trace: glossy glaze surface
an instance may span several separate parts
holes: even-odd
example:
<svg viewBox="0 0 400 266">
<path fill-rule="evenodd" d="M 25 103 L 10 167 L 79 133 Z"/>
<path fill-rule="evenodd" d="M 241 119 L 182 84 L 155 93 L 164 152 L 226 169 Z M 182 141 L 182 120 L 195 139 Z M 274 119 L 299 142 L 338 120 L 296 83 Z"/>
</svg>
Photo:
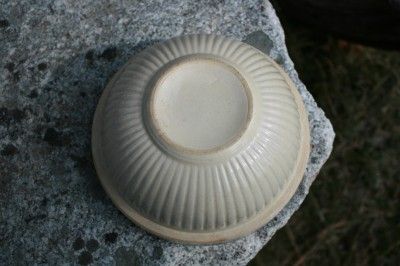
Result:
<svg viewBox="0 0 400 266">
<path fill-rule="evenodd" d="M 250 233 L 269 221 L 287 203 L 299 184 L 304 173 L 309 153 L 309 133 L 308 122 L 301 98 L 291 81 L 280 67 L 271 59 L 256 49 L 238 41 L 214 35 L 191 35 L 172 39 L 148 49 L 133 58 L 112 79 L 103 93 L 95 115 L 92 140 L 95 165 L 102 184 L 116 205 L 132 220 L 145 229 L 165 238 L 190 243 L 211 243 L 227 241 Z"/>
</svg>

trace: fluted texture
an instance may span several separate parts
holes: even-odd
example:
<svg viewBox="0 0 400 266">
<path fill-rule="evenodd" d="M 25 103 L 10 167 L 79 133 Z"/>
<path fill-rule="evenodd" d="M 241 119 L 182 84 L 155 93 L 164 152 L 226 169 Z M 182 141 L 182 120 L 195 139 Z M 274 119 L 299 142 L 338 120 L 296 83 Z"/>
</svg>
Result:
<svg viewBox="0 0 400 266">
<path fill-rule="evenodd" d="M 268 57 L 254 48 L 238 41 L 212 35 L 191 35 L 175 38 L 146 50 L 130 60 L 111 82 L 102 97 L 103 105 L 96 111 L 99 132 L 98 142 L 101 161 L 96 163 L 105 165 L 106 173 L 100 174 L 100 179 L 107 179 L 107 184 L 111 184 L 116 192 L 135 212 L 160 225 L 178 230 L 198 233 L 222 230 L 242 226 L 267 209 L 272 214 L 280 210 L 270 210 L 271 205 L 282 208 L 284 204 L 275 204 L 284 197 L 289 200 L 291 195 L 282 194 L 295 192 L 287 188 L 292 179 L 296 179 L 295 185 L 299 183 L 303 174 L 294 172 L 303 169 L 306 161 L 300 157 L 308 156 L 308 129 L 307 119 L 302 113 L 304 108 L 297 92 L 278 66 Z M 213 55 L 226 61 L 239 71 L 249 84 L 255 102 L 252 121 L 255 131 L 252 139 L 248 140 L 236 152 L 211 161 L 179 159 L 157 146 L 148 131 L 143 117 L 143 102 L 148 85 L 158 70 L 169 62 L 180 57 L 192 54 L 204 54 Z"/>
</svg>

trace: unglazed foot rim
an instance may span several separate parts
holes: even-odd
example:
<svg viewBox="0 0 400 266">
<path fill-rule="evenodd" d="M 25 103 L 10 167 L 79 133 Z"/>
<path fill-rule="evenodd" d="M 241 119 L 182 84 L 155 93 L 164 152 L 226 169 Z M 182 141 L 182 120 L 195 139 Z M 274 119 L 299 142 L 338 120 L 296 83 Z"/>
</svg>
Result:
<svg viewBox="0 0 400 266">
<path fill-rule="evenodd" d="M 168 64 L 156 75 L 154 84 L 150 91 L 150 96 L 147 102 L 148 106 L 148 118 L 143 121 L 149 124 L 156 141 L 161 141 L 171 149 L 174 149 L 183 153 L 202 154 L 212 153 L 231 146 L 233 142 L 237 141 L 246 129 L 251 119 L 252 111 L 252 97 L 246 81 L 236 69 L 221 58 L 201 54 L 179 57 Z"/>
<path fill-rule="evenodd" d="M 143 51 L 128 62 L 110 81 L 102 95 L 95 113 L 92 131 L 92 149 L 95 167 L 102 185 L 116 206 L 131 220 L 146 230 L 161 237 L 180 242 L 199 244 L 220 243 L 249 234 L 270 221 L 285 205 L 294 194 L 304 174 L 309 154 L 310 142 L 308 119 L 302 100 L 295 86 L 285 73 L 272 59 L 253 47 L 235 40 L 213 35 L 191 35 L 172 39 Z"/>
</svg>

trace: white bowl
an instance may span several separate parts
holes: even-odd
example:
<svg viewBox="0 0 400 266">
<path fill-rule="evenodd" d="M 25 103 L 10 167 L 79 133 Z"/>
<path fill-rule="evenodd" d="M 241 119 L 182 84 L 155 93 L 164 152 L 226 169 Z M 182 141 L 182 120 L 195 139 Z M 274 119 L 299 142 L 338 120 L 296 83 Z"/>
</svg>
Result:
<svg viewBox="0 0 400 266">
<path fill-rule="evenodd" d="M 145 50 L 130 60 L 111 80 L 102 94 L 94 118 L 92 134 L 92 148 L 96 170 L 104 188 L 117 207 L 129 218 L 144 229 L 167 239 L 190 243 L 215 243 L 222 242 L 249 234 L 268 222 L 280 211 L 293 195 L 303 176 L 308 159 L 310 144 L 308 120 L 302 100 L 295 86 L 282 69 L 269 57 L 255 48 L 238 41 L 215 35 L 192 35 L 174 38 Z"/>
</svg>

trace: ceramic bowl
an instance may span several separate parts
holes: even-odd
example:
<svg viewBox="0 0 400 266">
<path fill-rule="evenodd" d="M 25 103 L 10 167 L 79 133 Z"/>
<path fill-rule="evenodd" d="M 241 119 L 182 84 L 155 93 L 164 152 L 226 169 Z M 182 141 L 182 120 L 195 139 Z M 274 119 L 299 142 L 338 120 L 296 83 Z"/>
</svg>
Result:
<svg viewBox="0 0 400 266">
<path fill-rule="evenodd" d="M 284 207 L 296 190 L 303 176 L 308 158 L 310 142 L 307 115 L 300 95 L 292 82 L 281 68 L 269 57 L 255 48 L 236 40 L 214 35 L 190 35 L 174 38 L 149 48 L 132 58 L 110 81 L 102 95 L 95 113 L 92 132 L 92 148 L 95 166 L 102 185 L 116 206 L 130 219 L 142 228 L 163 238 L 186 243 L 219 243 L 249 234 L 268 222 Z"/>
</svg>

